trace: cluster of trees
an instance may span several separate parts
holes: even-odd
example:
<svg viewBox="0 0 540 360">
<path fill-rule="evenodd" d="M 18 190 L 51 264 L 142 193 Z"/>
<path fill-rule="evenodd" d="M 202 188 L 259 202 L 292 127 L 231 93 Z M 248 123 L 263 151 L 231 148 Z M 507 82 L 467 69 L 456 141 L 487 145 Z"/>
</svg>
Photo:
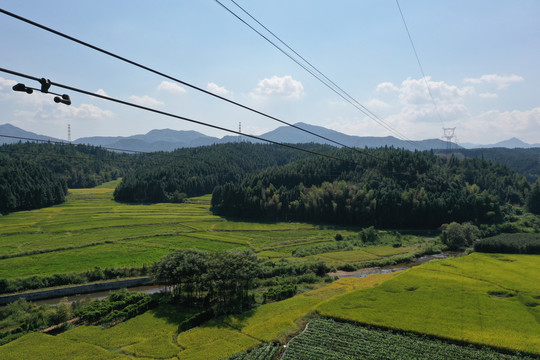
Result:
<svg viewBox="0 0 540 360">
<path fill-rule="evenodd" d="M 540 179 L 536 181 L 531 190 L 527 199 L 527 203 L 526 204 L 529 211 L 534 214 L 539 215 L 540 215 Z"/>
<path fill-rule="evenodd" d="M 9 158 L 5 156 L 0 156 L 0 213 L 4 214 L 15 211 L 35 209 L 61 203 L 65 201 L 65 197 L 67 193 L 67 186 L 65 180 L 48 169 L 38 164 Z"/>
<path fill-rule="evenodd" d="M 465 247 L 469 247 L 479 238 L 481 234 L 480 230 L 476 226 L 469 223 L 460 224 L 455 222 L 451 222 L 453 223 L 443 225 L 442 229 L 441 240 L 449 249 L 454 250 Z"/>
<path fill-rule="evenodd" d="M 2 330 L 0 333 L 0 345 L 2 345 L 16 339 L 29 332 L 40 330 L 64 322 L 73 318 L 75 311 L 80 304 L 76 302 L 71 304 L 63 303 L 56 306 L 40 305 L 27 301 L 24 299 L 20 299 L 5 306 L 0 307 L 0 326 Z"/>
<path fill-rule="evenodd" d="M 255 253 L 245 249 L 213 254 L 194 249 L 187 249 L 168 254 L 159 262 L 153 265 L 152 269 L 156 282 L 171 286 L 172 295 L 178 302 L 206 308 L 213 307 L 215 314 L 238 312 L 250 307 L 254 301 L 254 297 L 249 295 L 249 291 L 253 286 L 254 280 L 260 275 L 261 267 Z"/>
<path fill-rule="evenodd" d="M 144 159 L 145 155 L 134 155 L 109 151 L 99 147 L 83 145 L 66 145 L 50 143 L 43 143 L 21 142 L 14 144 L 8 144 L 0 146 L 0 150 L 12 159 L 16 159 L 45 168 L 64 179 L 69 188 L 87 188 L 94 187 L 104 182 L 110 181 L 122 176 Z"/>
<path fill-rule="evenodd" d="M 274 145 L 243 143 L 220 144 L 195 148 L 180 149 L 168 154 L 154 154 L 152 161 L 155 165 L 138 166 L 125 176 L 115 190 L 114 196 L 117 201 L 136 203 L 174 202 L 182 202 L 186 196 L 196 196 L 211 193 L 215 186 L 227 183 L 240 181 L 249 173 L 272 166 L 277 166 L 310 156 L 310 154 Z M 310 144 L 298 145 L 316 151 L 330 151 L 330 146 Z"/>
<path fill-rule="evenodd" d="M 530 189 L 530 185 L 525 177 L 516 173 L 505 166 L 480 159 L 445 159 L 428 152 L 411 152 L 403 150 L 386 148 L 366 151 L 372 157 L 353 154 L 346 150 L 335 150 L 340 158 L 348 158 L 357 165 L 330 159 L 310 158 L 279 167 L 268 168 L 249 176 L 241 183 L 227 183 L 214 189 L 212 199 L 212 209 L 215 214 L 234 217 L 271 220 L 288 220 L 399 228 L 431 228 L 454 221 L 461 222 L 493 223 L 502 220 L 500 205 L 506 203 L 523 204 Z"/>
<path fill-rule="evenodd" d="M 527 177 L 529 182 L 533 182 L 540 177 L 540 161 L 537 160 L 540 158 L 540 148 L 517 148 L 513 149 L 501 148 L 459 149 L 454 152 L 462 154 L 468 158 L 479 158 L 492 161 L 507 166 L 511 169 Z"/>
</svg>

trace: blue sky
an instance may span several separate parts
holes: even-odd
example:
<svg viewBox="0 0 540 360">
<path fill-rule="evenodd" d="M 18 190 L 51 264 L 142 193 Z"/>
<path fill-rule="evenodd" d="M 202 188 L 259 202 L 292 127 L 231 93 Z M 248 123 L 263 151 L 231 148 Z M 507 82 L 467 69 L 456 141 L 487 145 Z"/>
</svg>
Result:
<svg viewBox="0 0 540 360">
<path fill-rule="evenodd" d="M 540 100 L 538 88 L 540 81 L 540 1 L 461 0 L 443 1 L 399 0 L 436 104 L 432 102 L 409 41 L 395 0 L 352 0 L 330 1 L 308 0 L 236 1 L 361 103 L 408 139 L 441 138 L 443 126 L 456 128 L 457 141 L 490 144 L 515 136 L 529 143 L 540 143 Z M 291 123 L 304 122 L 359 136 L 387 136 L 393 134 L 354 108 L 228 13 L 213 0 L 144 2 L 140 1 L 22 1 L 0 0 L 0 7 L 259 110 Z M 241 121 L 244 133 L 259 134 L 274 129 L 281 124 L 245 111 L 11 18 L 0 13 L 0 67 L 9 69 L 141 104 L 235 130 Z M 73 139 L 88 136 L 127 136 L 164 128 L 192 130 L 219 137 L 227 134 L 208 128 L 128 108 L 84 95 L 71 93 L 72 106 L 53 103 L 52 97 L 37 93 L 30 95 L 12 92 L 11 86 L 17 82 L 38 85 L 5 73 L 0 73 L 0 123 L 10 123 L 29 131 L 66 139 L 67 123 L 71 125 Z M 220 1 L 245 17 L 229 0 Z"/>
</svg>

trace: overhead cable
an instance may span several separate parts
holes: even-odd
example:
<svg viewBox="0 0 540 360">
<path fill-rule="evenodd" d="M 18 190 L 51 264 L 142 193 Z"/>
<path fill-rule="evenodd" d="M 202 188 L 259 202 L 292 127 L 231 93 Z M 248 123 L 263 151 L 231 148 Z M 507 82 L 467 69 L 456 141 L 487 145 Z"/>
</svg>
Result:
<svg viewBox="0 0 540 360">
<path fill-rule="evenodd" d="M 255 109 L 209 91 L 169 75 L 116 54 L 66 34 L 13 13 L 0 8 L 0 12 L 19 20 L 57 35 L 112 57 L 163 77 L 181 84 L 188 87 L 239 107 L 296 129 L 338 145 L 360 153 L 364 153 L 360 150 L 355 148 L 308 130 L 275 117 Z"/>
<path fill-rule="evenodd" d="M 408 138 L 383 120 L 363 105 L 351 95 L 330 79 L 296 51 L 242 7 L 233 0 L 231 0 L 234 4 L 281 43 L 307 64 L 307 66 L 296 59 L 293 56 L 263 34 L 225 5 L 218 0 L 213 0 L 218 4 L 236 18 L 251 29 L 268 42 L 298 65 L 347 102 L 360 111 L 365 115 L 398 137 L 403 139 L 415 147 L 423 147 L 422 145 Z M 312 68 L 309 70 L 308 66 Z"/>
<path fill-rule="evenodd" d="M 219 126 L 181 116 L 156 109 L 133 103 L 118 99 L 81 89 L 51 81 L 51 85 L 57 86 L 68 90 L 99 98 L 127 106 L 170 117 L 189 122 L 234 134 L 285 147 L 331 159 L 360 165 L 353 161 L 314 151 L 308 149 L 304 149 L 287 143 L 282 143 L 257 136 L 243 133 Z M 39 81 L 40 78 L 10 70 L 4 68 L 0 68 L 0 71 L 13 75 L 37 81 Z M 362 154 L 381 160 L 377 157 L 371 154 L 364 152 Z"/>
<path fill-rule="evenodd" d="M 412 48 L 417 61 L 419 67 L 424 81 L 430 97 L 436 111 L 439 119 L 444 128 L 445 127 L 441 117 L 440 112 L 433 96 L 428 82 L 421 63 L 417 52 L 411 35 L 401 8 L 398 0 L 395 0 L 400 13 L 407 34 Z"/>
</svg>

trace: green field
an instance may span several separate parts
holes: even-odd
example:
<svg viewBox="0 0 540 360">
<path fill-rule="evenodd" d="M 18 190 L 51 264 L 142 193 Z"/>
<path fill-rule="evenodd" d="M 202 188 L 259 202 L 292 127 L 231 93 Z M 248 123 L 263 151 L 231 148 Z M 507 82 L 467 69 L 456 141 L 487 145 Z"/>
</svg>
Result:
<svg viewBox="0 0 540 360">
<path fill-rule="evenodd" d="M 370 246 L 361 250 L 339 253 L 325 253 L 303 258 L 292 257 L 293 250 L 309 245 L 335 242 L 334 237 L 338 230 L 304 223 L 267 223 L 232 221 L 210 214 L 210 195 L 190 199 L 184 204 L 142 204 L 132 205 L 115 202 L 112 196 L 116 182 L 112 182 L 93 189 L 70 189 L 67 203 L 39 210 L 16 212 L 0 218 L 0 279 L 24 278 L 36 275 L 46 276 L 56 274 L 87 271 L 97 267 L 139 267 L 145 264 L 150 265 L 172 250 L 194 248 L 212 252 L 248 247 L 258 253 L 260 258 L 285 258 L 297 261 L 321 260 L 338 265 L 345 262 L 360 263 L 367 260 L 383 259 L 399 254 L 415 254 L 421 252 L 419 245 L 424 239 L 414 237 L 409 246 L 397 249 L 387 246 Z M 355 236 L 358 229 L 338 229 L 345 236 Z"/>
<path fill-rule="evenodd" d="M 363 279 L 345 278 L 316 290 L 279 302 L 263 305 L 251 311 L 238 315 L 224 316 L 177 335 L 178 326 L 186 317 L 194 314 L 194 310 L 169 306 L 161 306 L 113 327 L 106 329 L 96 326 L 81 326 L 55 336 L 38 333 L 31 333 L 0 347 L 0 359 L 70 359 L 74 358 L 97 359 L 149 358 L 158 359 L 202 359 L 207 360 L 224 358 L 270 340 L 284 337 L 298 331 L 302 325 L 302 319 L 315 309 L 317 305 L 333 297 L 353 290 L 375 286 L 395 274 L 386 274 Z"/>
<path fill-rule="evenodd" d="M 386 330 L 377 330 L 346 323 L 341 323 L 325 318 L 317 318 L 309 321 L 308 325 L 304 331 L 289 342 L 288 346 L 281 360 L 319 360 L 328 359 L 343 360 L 354 359 L 377 360 L 420 359 L 429 360 L 464 359 L 487 360 L 499 359 L 504 360 L 533 359 L 529 357 L 525 357 L 500 353 L 488 348 L 476 348 L 453 344 L 439 340 L 431 339 L 412 334 L 397 333 Z"/>
<path fill-rule="evenodd" d="M 407 271 L 375 288 L 350 292 L 321 305 L 318 310 L 322 315 L 390 328 L 428 334 L 463 341 L 535 353 L 540 353 L 540 284 L 540 255 L 510 255 L 474 253 L 465 257 L 441 261 L 434 261 Z"/>
<path fill-rule="evenodd" d="M 0 359 L 70 358 L 97 359 L 147 358 L 158 359 L 219 359 L 271 342 L 285 342 L 302 330 L 309 319 L 321 315 L 327 317 L 466 342 L 540 354 L 540 255 L 472 254 L 464 257 L 431 262 L 404 272 L 370 276 L 362 279 L 345 278 L 282 301 L 265 304 L 242 314 L 223 316 L 178 334 L 178 325 L 195 310 L 162 306 L 107 329 L 95 326 L 80 326 L 55 336 L 38 333 L 29 334 L 0 347 Z M 14 213 L 0 217 L 0 280 L 85 271 L 95 268 L 134 267 L 151 264 L 175 249 L 196 248 L 210 252 L 224 251 L 236 248 L 251 248 L 262 259 L 295 261 L 299 263 L 321 261 L 333 266 L 348 264 L 360 265 L 412 256 L 420 253 L 434 243 L 433 239 L 409 235 L 401 236 L 402 246 L 394 247 L 394 234 L 380 231 L 382 240 L 375 245 L 350 246 L 347 250 L 336 247 L 335 235 L 339 232 L 345 241 L 354 242 L 360 229 L 335 228 L 303 223 L 272 223 L 235 221 L 212 215 L 209 195 L 190 199 L 184 204 L 123 204 L 112 201 L 114 182 L 98 188 L 70 190 L 67 203 L 44 209 Z M 313 249 L 307 256 L 295 256 L 295 249 Z"/>
<path fill-rule="evenodd" d="M 540 271 L 540 257 L 533 255 L 507 255 L 474 253 L 466 257 L 432 262 L 406 271 L 362 278 L 344 278 L 315 290 L 278 302 L 263 305 L 242 314 L 223 316 L 177 335 L 176 331 L 181 320 L 193 313 L 186 309 L 163 306 L 108 329 L 92 326 L 82 326 L 56 336 L 40 334 L 28 334 L 0 348 L 0 358 L 44 358 L 69 359 L 71 354 L 85 353 L 86 358 L 112 358 L 213 359 L 223 358 L 272 341 L 285 341 L 306 326 L 306 321 L 318 314 L 339 319 L 450 339 L 454 341 L 469 342 L 531 353 L 540 354 L 540 290 L 538 282 Z M 362 335 L 367 337 L 360 350 L 356 345 L 347 351 L 372 351 L 379 346 L 380 355 L 392 353 L 383 345 L 398 342 L 406 347 L 405 351 L 418 351 L 419 347 L 442 352 L 447 358 L 512 359 L 487 350 L 478 353 L 467 347 L 450 345 L 443 341 L 428 340 L 407 333 L 397 340 L 386 332 L 377 331 Z M 335 329 L 331 342 L 341 339 Z M 400 358 L 410 358 L 405 354 Z"/>
<path fill-rule="evenodd" d="M 179 323 L 187 317 L 194 314 L 194 310 L 162 306 L 108 329 L 95 326 L 81 326 L 56 336 L 37 333 L 28 334 L 17 340 L 0 347 L 0 358 L 5 359 L 130 359 L 135 357 L 171 359 L 175 357 L 181 349 L 174 340 Z"/>
</svg>

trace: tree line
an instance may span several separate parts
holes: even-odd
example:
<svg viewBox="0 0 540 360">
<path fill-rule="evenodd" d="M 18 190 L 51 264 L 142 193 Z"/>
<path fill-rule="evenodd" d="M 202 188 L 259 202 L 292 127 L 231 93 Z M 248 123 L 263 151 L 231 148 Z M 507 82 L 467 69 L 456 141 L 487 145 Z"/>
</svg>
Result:
<svg viewBox="0 0 540 360">
<path fill-rule="evenodd" d="M 46 168 L 37 164 L 9 158 L 5 156 L 0 156 L 0 213 L 4 214 L 15 211 L 28 210 L 49 206 L 63 202 L 67 193 L 67 185 L 65 180 Z"/>
<path fill-rule="evenodd" d="M 371 157 L 351 153 L 348 149 L 336 150 L 334 155 L 351 160 L 355 165 L 330 159 L 312 158 L 301 160 L 284 166 L 268 168 L 248 176 L 244 181 L 237 183 L 231 182 L 215 188 L 212 197 L 212 210 L 215 214 L 234 217 L 268 220 L 322 222 L 326 223 L 397 228 L 431 228 L 455 221 L 459 222 L 494 223 L 501 221 L 501 205 L 507 203 L 524 204 L 531 187 L 524 176 L 518 174 L 505 166 L 481 159 L 441 158 L 430 152 L 413 152 L 390 148 L 382 148 L 374 150 L 365 150 Z"/>
<path fill-rule="evenodd" d="M 153 156 L 152 160 L 155 164 L 135 167 L 132 171 L 125 176 L 115 190 L 114 195 L 115 200 L 129 203 L 181 202 L 187 197 L 202 195 L 212 193 L 215 186 L 231 182 L 241 181 L 246 175 L 258 170 L 273 166 L 283 165 L 312 155 L 276 145 L 256 144 L 242 142 L 222 144 L 177 150 L 171 153 Z M 304 144 L 298 146 L 317 151 L 330 151 L 331 147 L 326 145 Z"/>
<path fill-rule="evenodd" d="M 526 176 L 529 182 L 534 182 L 540 178 L 540 147 L 535 148 L 517 148 L 513 149 L 501 148 L 460 149 L 453 152 L 461 155 L 462 154 L 468 158 L 479 158 L 499 163 L 506 166 L 519 173 Z"/>
<path fill-rule="evenodd" d="M 0 146 L 0 150 L 8 157 L 37 165 L 45 168 L 64 179 L 69 188 L 90 188 L 115 179 L 122 176 L 142 160 L 140 155 L 135 155 L 109 151 L 100 147 L 85 145 L 43 143 L 21 142 L 14 144 L 8 144 Z"/>
</svg>

